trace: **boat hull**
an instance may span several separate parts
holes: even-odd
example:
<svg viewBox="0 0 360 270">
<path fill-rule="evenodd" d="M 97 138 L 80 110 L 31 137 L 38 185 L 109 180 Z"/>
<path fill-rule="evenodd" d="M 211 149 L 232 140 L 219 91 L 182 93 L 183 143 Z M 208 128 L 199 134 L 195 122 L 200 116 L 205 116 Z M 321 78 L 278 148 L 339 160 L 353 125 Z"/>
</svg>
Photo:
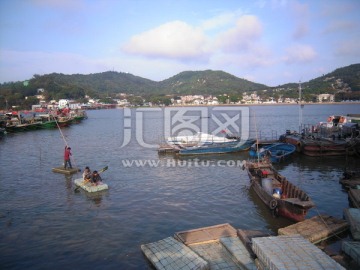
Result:
<svg viewBox="0 0 360 270">
<path fill-rule="evenodd" d="M 297 222 L 305 220 L 308 210 L 315 206 L 312 201 L 306 193 L 294 185 L 281 175 L 267 162 L 255 163 L 247 161 L 243 168 L 247 170 L 250 180 L 251 187 L 262 201 L 271 210 L 276 214 Z M 281 195 L 273 192 L 277 190 L 281 190 Z"/>
<path fill-rule="evenodd" d="M 234 143 L 235 142 L 230 143 L 214 144 L 202 146 L 197 146 L 184 148 L 179 150 L 178 154 L 181 155 L 196 155 L 217 154 L 221 154 L 230 153 L 248 150 L 254 142 L 256 140 L 248 140 L 241 142 L 241 141 Z"/>
<path fill-rule="evenodd" d="M 303 140 L 302 143 L 302 153 L 309 156 L 337 156 L 354 155 L 356 150 L 351 147 L 345 142 L 332 142 L 328 140 L 323 140 L 319 141 L 313 140 Z"/>
</svg>

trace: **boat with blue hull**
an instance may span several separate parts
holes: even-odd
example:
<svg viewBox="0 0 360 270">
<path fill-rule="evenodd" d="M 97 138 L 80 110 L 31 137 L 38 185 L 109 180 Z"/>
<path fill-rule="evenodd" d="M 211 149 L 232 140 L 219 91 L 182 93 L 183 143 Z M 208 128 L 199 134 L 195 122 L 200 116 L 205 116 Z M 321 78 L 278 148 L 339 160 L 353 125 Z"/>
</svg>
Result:
<svg viewBox="0 0 360 270">
<path fill-rule="evenodd" d="M 262 158 L 266 155 L 270 157 L 271 162 L 276 163 L 280 162 L 287 159 L 288 158 L 296 151 L 296 146 L 293 145 L 288 143 L 275 143 L 271 144 L 265 145 L 264 146 L 260 148 L 256 151 L 256 148 L 254 151 L 254 145 L 256 146 L 256 144 L 255 144 L 251 147 L 252 151 L 253 152 L 249 155 L 252 157 L 257 157 Z"/>
<path fill-rule="evenodd" d="M 196 155 L 217 154 L 221 154 L 230 153 L 248 150 L 255 141 L 254 139 L 250 139 L 246 140 L 241 140 L 233 142 L 223 143 L 219 143 L 209 144 L 201 146 L 194 146 L 181 148 L 178 153 L 180 155 Z"/>
</svg>

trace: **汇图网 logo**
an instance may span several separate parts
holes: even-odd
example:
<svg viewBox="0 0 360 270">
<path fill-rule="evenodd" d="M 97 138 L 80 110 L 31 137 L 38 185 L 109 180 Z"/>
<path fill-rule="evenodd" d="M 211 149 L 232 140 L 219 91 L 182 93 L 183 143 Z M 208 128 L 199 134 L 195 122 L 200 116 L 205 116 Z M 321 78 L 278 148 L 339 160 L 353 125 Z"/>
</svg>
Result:
<svg viewBox="0 0 360 270">
<path fill-rule="evenodd" d="M 157 115 L 156 119 L 160 119 L 163 130 L 159 130 L 158 137 L 162 137 L 165 142 L 169 137 L 182 136 L 187 136 L 194 135 L 200 132 L 210 134 L 217 135 L 224 132 L 233 134 L 239 136 L 243 141 L 249 138 L 249 107 L 227 107 L 179 107 L 157 108 L 142 108 L 132 109 L 124 108 L 123 133 L 123 139 L 121 147 L 128 145 L 134 138 L 138 144 L 146 148 L 157 148 L 160 144 L 148 143 L 146 138 L 150 131 L 147 127 L 146 122 L 149 122 L 149 115 Z"/>
</svg>

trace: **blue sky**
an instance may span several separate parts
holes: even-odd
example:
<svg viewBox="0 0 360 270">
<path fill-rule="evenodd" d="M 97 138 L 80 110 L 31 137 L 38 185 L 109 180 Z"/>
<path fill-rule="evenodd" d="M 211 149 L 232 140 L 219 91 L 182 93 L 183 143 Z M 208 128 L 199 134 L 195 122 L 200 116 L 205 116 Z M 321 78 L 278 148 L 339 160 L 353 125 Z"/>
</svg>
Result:
<svg viewBox="0 0 360 270">
<path fill-rule="evenodd" d="M 55 72 L 67 74 L 87 74 L 109 71 L 128 72 L 134 75 L 157 81 L 166 79 L 183 71 L 194 70 L 222 70 L 238 77 L 271 86 L 275 86 L 290 82 L 307 81 L 342 67 L 360 62 L 360 0 L 305 0 L 301 1 L 291 0 L 222 0 L 152 0 L 0 0 L 0 82 L 21 81 L 29 79 L 35 74 L 43 75 Z"/>
</svg>

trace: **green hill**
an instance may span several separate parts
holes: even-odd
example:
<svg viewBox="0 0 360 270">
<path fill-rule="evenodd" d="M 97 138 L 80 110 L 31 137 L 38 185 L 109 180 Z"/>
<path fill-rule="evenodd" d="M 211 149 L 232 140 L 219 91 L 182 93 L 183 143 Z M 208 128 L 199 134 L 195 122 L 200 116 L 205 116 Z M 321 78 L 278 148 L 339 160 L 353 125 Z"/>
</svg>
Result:
<svg viewBox="0 0 360 270">
<path fill-rule="evenodd" d="M 43 89 L 47 100 L 64 98 L 81 100 L 87 95 L 96 98 L 114 97 L 120 93 L 131 94 L 135 96 L 142 96 L 148 98 L 155 96 L 199 94 L 219 95 L 224 94 L 236 96 L 246 92 L 256 91 L 265 98 L 282 96 L 287 97 L 298 97 L 298 83 L 290 83 L 275 87 L 270 87 L 243 79 L 222 71 L 204 70 L 206 71 L 185 71 L 167 79 L 159 82 L 154 81 L 127 73 L 110 71 L 86 75 L 79 74 L 67 75 L 59 73 L 54 73 L 43 75 L 35 75 L 29 80 L 25 82 L 12 82 L 0 84 L 0 109 L 5 108 L 5 103 L 10 106 L 15 105 L 27 105 L 37 100 L 31 98 L 24 103 L 25 97 L 37 95 L 38 89 Z M 349 66 L 340 68 L 332 72 L 306 82 L 302 82 L 303 96 L 306 101 L 314 100 L 317 94 L 325 93 L 336 94 L 338 100 L 351 99 L 360 99 L 360 64 L 354 64 Z"/>
</svg>

